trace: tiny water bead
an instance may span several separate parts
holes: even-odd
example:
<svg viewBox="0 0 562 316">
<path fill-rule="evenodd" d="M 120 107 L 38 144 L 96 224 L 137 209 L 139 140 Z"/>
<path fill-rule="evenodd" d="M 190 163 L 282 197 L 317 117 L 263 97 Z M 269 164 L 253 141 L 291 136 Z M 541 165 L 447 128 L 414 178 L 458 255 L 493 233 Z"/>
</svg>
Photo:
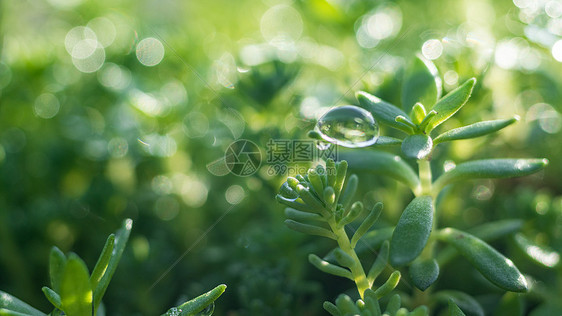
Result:
<svg viewBox="0 0 562 316">
<path fill-rule="evenodd" d="M 335 108 L 329 111 L 320 118 L 316 126 L 316 130 L 324 140 L 339 145 L 350 148 L 365 147 L 372 145 L 377 141 L 379 134 L 379 128 L 378 124 L 374 119 L 370 112 L 356 106 L 349 105 Z"/>
</svg>

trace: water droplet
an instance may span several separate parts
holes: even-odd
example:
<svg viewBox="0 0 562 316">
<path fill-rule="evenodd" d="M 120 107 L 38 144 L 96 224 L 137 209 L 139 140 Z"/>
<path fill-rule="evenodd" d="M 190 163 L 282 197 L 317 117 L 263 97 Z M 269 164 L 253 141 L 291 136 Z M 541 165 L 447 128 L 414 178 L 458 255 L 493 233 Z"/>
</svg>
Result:
<svg viewBox="0 0 562 316">
<path fill-rule="evenodd" d="M 326 141 L 350 148 L 365 147 L 369 146 L 375 143 L 379 135 L 379 127 L 370 112 L 356 106 L 349 105 L 335 108 L 331 110 L 321 117 L 316 125 L 316 129 Z"/>
</svg>

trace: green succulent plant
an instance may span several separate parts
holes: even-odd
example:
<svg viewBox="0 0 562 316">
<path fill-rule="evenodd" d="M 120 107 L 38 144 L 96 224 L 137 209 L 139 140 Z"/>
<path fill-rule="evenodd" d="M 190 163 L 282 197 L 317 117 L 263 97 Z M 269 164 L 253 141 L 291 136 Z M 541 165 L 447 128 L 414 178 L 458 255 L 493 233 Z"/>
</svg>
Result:
<svg viewBox="0 0 562 316">
<path fill-rule="evenodd" d="M 10 294 L 0 291 L 0 316 L 22 316 L 26 315 L 37 316 L 60 316 L 64 315 L 73 316 L 95 316 L 106 315 L 102 303 L 102 298 L 117 267 L 129 238 L 133 223 L 132 219 L 126 219 L 121 228 L 114 234 L 109 235 L 97 262 L 91 274 L 90 274 L 84 261 L 77 255 L 73 253 L 66 255 L 56 247 L 52 248 L 49 261 L 50 287 L 44 286 L 42 290 L 45 296 L 54 307 L 52 313 L 46 314 L 34 308 Z M 222 284 L 200 296 L 168 310 L 163 316 L 213 315 L 214 303 L 226 289 L 226 285 Z"/>
<path fill-rule="evenodd" d="M 297 231 L 334 239 L 339 246 L 329 256 L 335 263 L 310 254 L 309 261 L 322 271 L 353 280 L 362 299 L 356 305 L 347 297 L 341 295 L 336 304 L 326 303 L 324 307 L 334 315 L 380 315 L 380 310 L 365 300 L 367 296 L 378 299 L 389 294 L 400 282 L 400 272 L 396 269 L 380 287 L 374 284 L 375 277 L 389 264 L 395 269 L 407 268 L 408 278 L 415 287 L 412 307 L 423 305 L 433 306 L 439 301 L 446 303 L 451 299 L 450 312 L 459 314 L 464 307 L 475 314 L 484 314 L 476 301 L 463 292 L 443 291 L 432 293 L 432 286 L 438 278 L 441 268 L 459 253 L 490 282 L 503 290 L 513 292 L 526 292 L 530 288 L 527 280 L 512 261 L 485 242 L 516 232 L 521 226 L 521 221 L 509 219 L 483 225 L 468 232 L 438 225 L 440 213 L 435 203 L 447 186 L 461 180 L 520 177 L 534 173 L 548 165 L 548 159 L 489 159 L 464 162 L 433 179 L 430 163 L 435 147 L 442 143 L 478 137 L 498 131 L 518 121 L 518 116 L 506 119 L 480 122 L 436 133 L 438 127 L 468 103 L 477 79 L 471 78 L 441 98 L 441 82 L 436 67 L 429 61 L 418 56 L 405 72 L 402 89 L 402 109 L 366 92 L 360 91 L 356 95 L 360 107 L 368 111 L 377 122 L 406 134 L 402 139 L 382 135 L 369 144 L 362 142 L 360 146 L 351 145 L 348 139 L 334 139 L 333 135 L 324 135 L 320 129 L 309 132 L 310 137 L 348 147 L 371 147 L 340 152 L 338 162 L 328 160 L 325 168 L 318 166 L 306 174 L 288 178 L 276 199 L 286 205 L 287 227 Z M 386 176 L 403 183 L 411 189 L 415 197 L 406 207 L 394 227 L 370 230 L 382 211 L 382 203 L 377 203 L 371 210 L 365 211 L 361 202 L 350 203 L 360 180 L 354 174 L 345 181 L 347 164 L 355 170 Z M 337 135 L 353 134 L 356 139 L 361 139 L 361 128 L 366 120 L 357 119 L 349 120 L 338 114 L 343 123 L 333 122 L 333 128 L 347 129 Z M 377 259 L 367 274 L 357 255 L 381 243 L 382 247 Z M 362 222 L 349 240 L 345 226 L 360 218 Z M 400 146 L 402 157 L 378 149 Z M 416 160 L 418 167 L 417 173 L 406 160 Z M 415 309 L 412 314 L 428 312 Z M 367 247 L 357 246 L 360 239 Z M 407 315 L 406 310 L 400 310 L 399 315 Z M 399 310 L 391 307 L 392 315 Z M 437 247 L 437 243 L 443 243 L 444 247 Z"/>
</svg>

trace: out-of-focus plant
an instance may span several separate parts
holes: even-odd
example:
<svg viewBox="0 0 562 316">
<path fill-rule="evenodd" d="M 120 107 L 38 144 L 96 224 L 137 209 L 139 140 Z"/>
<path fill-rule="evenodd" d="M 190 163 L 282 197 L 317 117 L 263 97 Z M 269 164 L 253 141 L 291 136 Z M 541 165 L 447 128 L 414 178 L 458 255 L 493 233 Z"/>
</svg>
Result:
<svg viewBox="0 0 562 316">
<path fill-rule="evenodd" d="M 511 292 L 525 292 L 529 290 L 528 282 L 512 261 L 485 242 L 519 230 L 521 223 L 516 220 L 504 220 L 474 228 L 470 233 L 449 227 L 440 227 L 438 204 L 441 192 L 452 183 L 464 180 L 488 178 L 508 178 L 528 175 L 543 169 L 549 162 L 545 159 L 491 159 L 470 161 L 454 166 L 433 181 L 430 163 L 435 147 L 442 143 L 478 137 L 498 131 L 516 122 L 519 117 L 475 123 L 435 134 L 436 128 L 460 110 L 468 100 L 477 81 L 473 77 L 442 97 L 441 80 L 435 65 L 419 56 L 405 69 L 402 87 L 402 109 L 366 92 L 356 93 L 361 108 L 354 106 L 335 107 L 319 119 L 316 129 L 309 133 L 310 137 L 351 148 L 400 146 L 403 157 L 417 161 L 418 174 L 399 156 L 377 150 L 360 150 L 348 151 L 340 154 L 341 162 L 326 161 L 326 169 L 320 165 L 303 175 L 288 178 L 277 197 L 278 201 L 288 206 L 285 211 L 287 227 L 297 231 L 329 238 L 338 242 L 338 247 L 323 259 L 311 254 L 308 260 L 320 270 L 354 281 L 360 298 L 355 304 L 348 296 L 341 295 L 335 305 L 326 301 L 324 306 L 332 315 L 381 314 L 377 300 L 386 296 L 400 283 L 400 272 L 396 269 L 382 285 L 375 285 L 375 278 L 387 267 L 387 260 L 393 268 L 407 267 L 410 281 L 415 287 L 410 295 L 404 294 L 411 307 L 424 306 L 433 307 L 439 302 L 449 302 L 450 313 L 484 314 L 482 308 L 470 295 L 456 291 L 431 291 L 440 273 L 440 269 L 457 254 L 462 255 L 488 280 L 501 289 Z M 361 202 L 350 203 L 358 185 L 358 177 L 352 174 L 344 185 L 348 162 L 352 168 L 390 177 L 409 186 L 415 197 L 403 211 L 397 224 L 389 230 L 382 229 L 369 231 L 381 213 L 382 203 L 378 203 L 366 213 Z M 370 248 L 383 243 L 377 258 L 367 274 L 356 251 L 361 240 Z M 380 136 L 378 122 L 407 134 L 403 139 Z M 389 314 L 407 314 L 406 309 L 399 309 L 399 299 L 390 300 Z M 345 227 L 361 217 L 360 224 L 349 238 Z M 425 307 L 423 311 L 416 309 L 411 314 L 428 314 Z M 515 238 L 520 243 L 524 242 L 521 236 Z"/>
<path fill-rule="evenodd" d="M 97 262 L 91 274 L 90 274 L 84 261 L 77 255 L 73 253 L 66 255 L 56 247 L 52 248 L 49 261 L 50 287 L 44 286 L 42 290 L 45 296 L 54 307 L 53 311 L 47 315 L 56 316 L 90 316 L 94 315 L 99 316 L 106 314 L 102 304 L 102 299 L 116 270 L 130 235 L 133 223 L 131 219 L 127 219 L 116 233 L 109 235 Z M 168 310 L 163 316 L 213 315 L 214 303 L 226 289 L 226 285 L 222 284 L 200 296 Z M 41 316 L 46 314 L 34 308 L 10 294 L 0 291 L 0 315 L 11 316 Z"/>
</svg>

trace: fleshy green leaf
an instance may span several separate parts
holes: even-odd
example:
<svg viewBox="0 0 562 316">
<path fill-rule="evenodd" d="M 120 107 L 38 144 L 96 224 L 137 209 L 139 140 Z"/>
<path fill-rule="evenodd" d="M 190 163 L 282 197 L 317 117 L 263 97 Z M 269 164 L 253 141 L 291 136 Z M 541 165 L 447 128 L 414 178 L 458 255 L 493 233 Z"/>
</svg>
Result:
<svg viewBox="0 0 562 316">
<path fill-rule="evenodd" d="M 372 113 L 374 118 L 381 123 L 386 125 L 403 131 L 409 134 L 413 131 L 411 127 L 402 123 L 396 122 L 396 117 L 401 116 L 406 118 L 409 116 L 399 108 L 393 105 L 382 100 L 377 97 L 366 92 L 361 91 L 355 94 L 359 102 L 359 106 L 363 108 Z"/>
<path fill-rule="evenodd" d="M 328 262 L 319 258 L 319 257 L 311 253 L 308 258 L 310 263 L 315 266 L 319 270 L 324 272 L 330 274 L 346 278 L 353 280 L 353 277 L 350 271 L 346 269 Z"/>
<path fill-rule="evenodd" d="M 56 292 L 60 292 L 60 283 L 61 283 L 65 265 L 67 260 L 66 257 L 62 251 L 56 247 L 52 247 L 50 254 L 49 261 L 49 268 L 50 280 L 52 289 Z"/>
<path fill-rule="evenodd" d="M 346 315 L 356 315 L 360 313 L 359 309 L 351 299 L 350 297 L 344 294 L 340 294 L 336 300 L 336 305 L 340 311 L 341 311 Z"/>
<path fill-rule="evenodd" d="M 402 88 L 402 101 L 403 109 L 408 113 L 417 101 L 430 107 L 440 98 L 442 91 L 441 85 L 442 85 L 437 69 L 433 63 L 421 56 L 417 56 L 410 64 L 405 73 L 404 82 Z"/>
<path fill-rule="evenodd" d="M 428 135 L 420 134 L 410 135 L 405 138 L 402 143 L 401 148 L 402 151 L 406 157 L 416 159 L 423 159 L 427 157 L 431 152 L 433 145 L 432 139 Z"/>
<path fill-rule="evenodd" d="M 420 183 L 418 177 L 411 167 L 398 156 L 389 153 L 372 150 L 355 150 L 339 153 L 340 158 L 348 161 L 350 168 L 359 170 L 372 172 L 378 174 L 390 177 L 405 184 L 413 190 L 418 190 Z"/>
<path fill-rule="evenodd" d="M 45 314 L 37 310 L 26 303 L 11 295 L 0 290 L 0 308 L 6 311 L 10 311 L 22 313 L 24 315 L 42 316 L 46 316 Z"/>
<path fill-rule="evenodd" d="M 437 113 L 429 123 L 426 127 L 425 131 L 429 132 L 452 116 L 466 103 L 470 96 L 473 88 L 476 82 L 476 78 L 471 78 L 454 90 L 449 93 L 438 101 L 432 108 L 433 111 L 434 109 Z"/>
<path fill-rule="evenodd" d="M 483 241 L 467 233 L 451 228 L 445 228 L 439 232 L 438 237 L 442 240 L 454 246 L 460 254 L 466 258 L 479 272 L 491 282 L 499 287 L 509 291 L 518 292 L 526 292 L 528 288 L 526 279 L 515 266 L 512 261 L 505 257 Z"/>
<path fill-rule="evenodd" d="M 481 305 L 471 296 L 465 293 L 460 291 L 450 290 L 445 290 L 434 293 L 434 299 L 443 302 L 449 302 L 452 300 L 454 304 L 460 308 L 463 312 L 470 316 L 484 316 L 484 311 Z"/>
<path fill-rule="evenodd" d="M 177 307 L 172 308 L 161 316 L 189 316 L 196 315 L 206 309 L 214 303 L 226 290 L 227 286 L 222 284 L 207 292 Z"/>
<path fill-rule="evenodd" d="M 348 254 L 340 248 L 336 248 L 334 252 L 334 255 L 339 265 L 346 267 L 351 267 L 355 264 L 355 260 Z"/>
<path fill-rule="evenodd" d="M 353 174 L 348 178 L 345 188 L 345 189 L 341 195 L 339 201 L 343 206 L 346 210 L 351 204 L 351 202 L 356 192 L 358 185 L 358 179 L 357 175 Z"/>
<path fill-rule="evenodd" d="M 94 293 L 94 315 L 98 306 L 99 306 L 112 277 L 116 270 L 124 250 L 129 237 L 130 233 L 132 229 L 133 221 L 130 219 L 126 219 L 123 223 L 121 228 L 116 232 L 115 237 L 114 249 L 113 249 L 110 260 L 104 273 L 96 288 L 93 289 Z"/>
<path fill-rule="evenodd" d="M 448 303 L 449 309 L 449 315 L 452 316 L 466 316 L 462 311 L 454 302 L 452 299 L 449 299 Z"/>
<path fill-rule="evenodd" d="M 509 119 L 494 120 L 488 121 L 484 121 L 476 123 L 462 127 L 450 130 L 440 135 L 434 139 L 434 143 L 436 144 L 449 141 L 453 141 L 457 140 L 475 138 L 498 131 L 518 121 L 520 117 L 516 116 L 516 117 Z"/>
<path fill-rule="evenodd" d="M 324 221 L 323 217 L 315 213 L 311 213 L 299 211 L 292 208 L 286 208 L 285 211 L 285 216 L 290 219 L 298 222 L 307 221 Z"/>
<path fill-rule="evenodd" d="M 453 169 L 443 174 L 434 182 L 434 189 L 437 193 L 445 186 L 455 181 L 475 179 L 486 178 L 505 178 L 525 176 L 536 172 L 544 168 L 548 163 L 548 159 L 486 159 L 484 160 L 479 160 L 466 162 L 458 165 Z"/>
<path fill-rule="evenodd" d="M 47 287 L 43 287 L 42 290 L 45 296 L 53 306 L 61 310 L 63 309 L 60 295 L 51 289 Z"/>
<path fill-rule="evenodd" d="M 400 272 L 396 270 L 389 277 L 385 283 L 375 290 L 375 295 L 376 293 L 377 298 L 381 298 L 385 296 L 391 292 L 398 284 L 400 280 L 401 276 Z"/>
<path fill-rule="evenodd" d="M 62 305 L 62 309 L 66 315 L 73 316 L 87 316 L 92 314 L 93 293 L 90 284 L 88 269 L 83 261 L 76 254 L 71 254 L 68 259 L 67 263 L 64 270 L 64 274 L 62 279 L 60 296 Z"/>
<path fill-rule="evenodd" d="M 432 198 L 428 196 L 421 196 L 415 198 L 406 208 L 403 212 L 393 233 L 390 244 L 390 262 L 392 266 L 399 266 L 404 265 L 412 261 L 421 253 L 425 246 L 430 235 L 432 227 L 434 208 Z"/>
<path fill-rule="evenodd" d="M 90 281 L 92 289 L 95 289 L 99 283 L 105 272 L 109 263 L 110 258 L 114 248 L 115 240 L 115 234 L 110 234 L 107 239 L 103 249 L 98 260 L 90 277 Z"/>
<path fill-rule="evenodd" d="M 411 264 L 409 268 L 409 273 L 413 283 L 420 290 L 424 291 L 436 281 L 438 277 L 439 273 L 439 265 L 435 259 L 426 259 L 422 260 L 418 259 Z"/>
<path fill-rule="evenodd" d="M 308 234 L 313 235 L 320 236 L 336 240 L 336 237 L 333 232 L 330 231 L 324 228 L 313 225 L 297 222 L 293 220 L 287 219 L 289 220 L 285 220 L 285 223 L 289 228 L 299 232 Z"/>
<path fill-rule="evenodd" d="M 381 213 L 383 206 L 381 202 L 378 202 L 369 213 L 369 214 L 364 220 L 355 232 L 351 240 L 351 247 L 354 248 L 363 235 L 368 231 L 377 220 Z"/>
<path fill-rule="evenodd" d="M 413 123 L 417 125 L 421 124 L 421 123 L 426 116 L 427 114 L 425 108 L 422 103 L 416 103 L 413 107 L 411 111 L 410 117 L 411 117 Z"/>
<path fill-rule="evenodd" d="M 376 148 L 381 147 L 399 146 L 402 142 L 402 140 L 400 139 L 395 138 L 386 136 L 379 136 L 376 141 L 371 147 L 375 147 Z"/>
<path fill-rule="evenodd" d="M 555 267 L 559 264 L 560 260 L 560 254 L 557 252 L 547 247 L 538 245 L 533 242 L 520 233 L 519 233 L 514 236 L 514 240 L 517 246 L 530 258 L 537 263 L 543 266 L 550 268 Z"/>
<path fill-rule="evenodd" d="M 524 221 L 517 219 L 506 219 L 497 221 L 489 222 L 468 230 L 469 233 L 483 240 L 488 242 L 513 233 L 521 229 Z M 443 265 L 450 261 L 454 257 L 459 253 L 456 250 L 453 246 L 449 245 L 440 251 L 436 258 L 440 266 Z"/>
<path fill-rule="evenodd" d="M 390 299 L 388 303 L 385 311 L 385 315 L 393 315 L 397 312 L 401 305 L 401 298 L 398 294 L 394 294 Z"/>
<path fill-rule="evenodd" d="M 326 301 L 323 304 L 323 308 L 329 313 L 333 316 L 342 316 L 341 312 L 338 309 L 333 303 Z"/>
</svg>

